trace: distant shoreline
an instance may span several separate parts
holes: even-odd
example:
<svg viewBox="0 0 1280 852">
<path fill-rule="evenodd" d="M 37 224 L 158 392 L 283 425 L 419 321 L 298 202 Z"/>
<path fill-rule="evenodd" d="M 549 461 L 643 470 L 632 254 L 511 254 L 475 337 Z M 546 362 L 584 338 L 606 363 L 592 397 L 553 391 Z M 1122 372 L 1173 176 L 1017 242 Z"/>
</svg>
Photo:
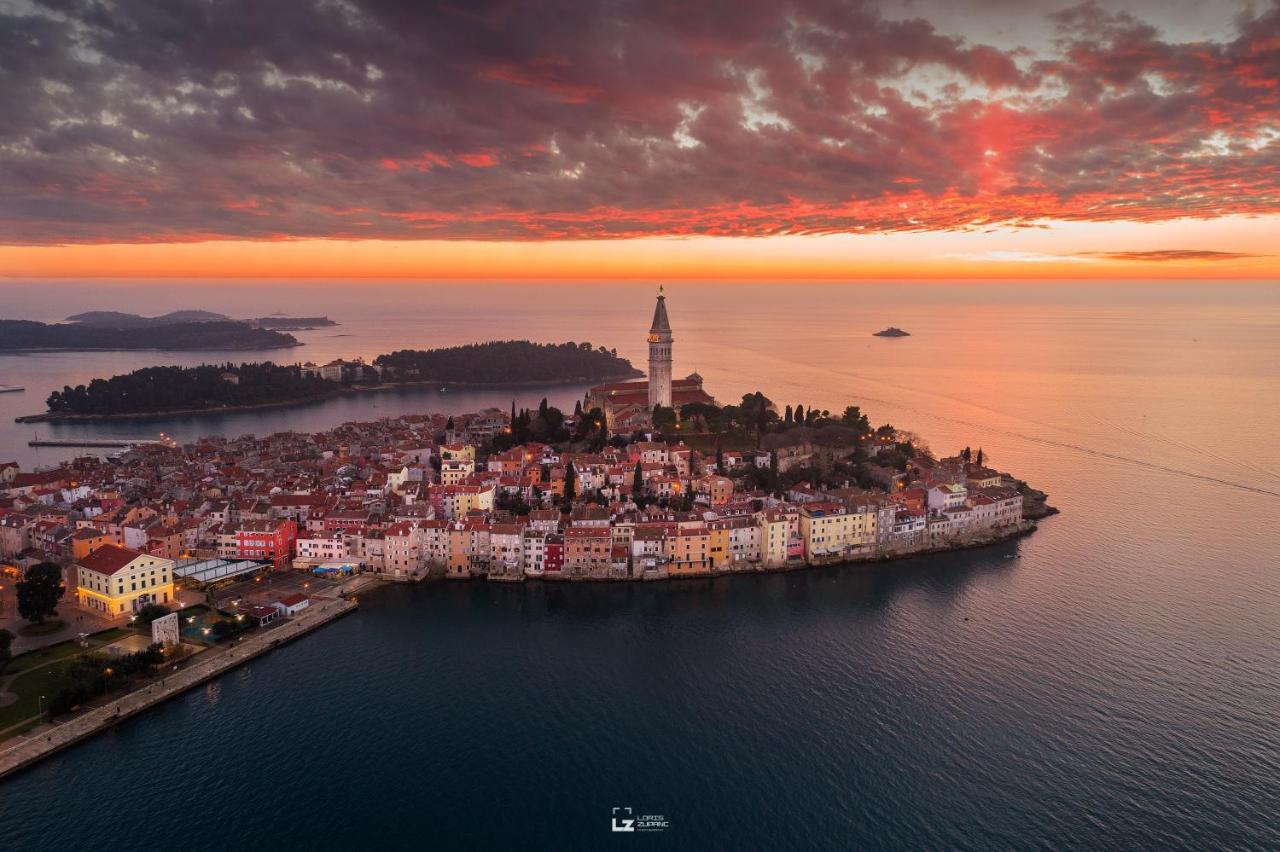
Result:
<svg viewBox="0 0 1280 852">
<path fill-rule="evenodd" d="M 342 395 L 406 388 L 439 386 L 469 389 L 478 388 L 491 388 L 560 387 L 564 385 L 602 383 L 636 378 L 644 374 L 636 369 L 629 375 L 606 376 L 599 379 L 565 379 L 559 380 L 491 383 L 475 382 L 452 382 L 432 379 L 394 382 L 343 387 L 318 395 L 299 399 L 231 406 L 130 413 L 98 414 L 64 414 L 52 412 L 16 417 L 13 422 L 26 424 L 35 423 L 64 424 L 107 422 L 133 420 L 150 420 L 193 415 L 234 413 L 282 408 L 329 400 Z"/>
<path fill-rule="evenodd" d="M 141 347 L 137 348 L 103 347 L 42 347 L 0 348 L 0 355 L 13 354 L 72 352 L 164 352 L 183 353 L 233 351 L 237 352 L 248 351 L 260 351 L 289 349 L 307 345 L 299 340 L 293 343 L 268 345 L 222 346 L 198 347 L 181 349 Z"/>
</svg>

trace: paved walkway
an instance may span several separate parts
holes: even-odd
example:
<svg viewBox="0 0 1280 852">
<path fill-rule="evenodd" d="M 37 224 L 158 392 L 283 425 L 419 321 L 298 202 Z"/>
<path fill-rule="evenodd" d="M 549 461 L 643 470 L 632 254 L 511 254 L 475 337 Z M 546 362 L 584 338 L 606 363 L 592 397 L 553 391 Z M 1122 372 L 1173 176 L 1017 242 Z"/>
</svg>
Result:
<svg viewBox="0 0 1280 852">
<path fill-rule="evenodd" d="M 18 770 L 223 673 L 254 657 L 323 625 L 356 608 L 356 602 L 347 600 L 317 601 L 293 618 L 274 628 L 255 633 L 222 653 L 208 655 L 202 654 L 177 672 L 63 723 L 43 726 L 25 737 L 14 738 L 0 753 L 0 778 Z"/>
</svg>

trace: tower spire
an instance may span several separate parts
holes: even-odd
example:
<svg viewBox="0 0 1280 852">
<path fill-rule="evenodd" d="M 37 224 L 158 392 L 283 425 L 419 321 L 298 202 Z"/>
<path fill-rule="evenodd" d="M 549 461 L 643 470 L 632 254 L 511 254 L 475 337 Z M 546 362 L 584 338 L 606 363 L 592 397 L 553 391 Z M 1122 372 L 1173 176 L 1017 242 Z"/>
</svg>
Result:
<svg viewBox="0 0 1280 852">
<path fill-rule="evenodd" d="M 648 337 L 649 349 L 648 397 L 650 410 L 657 406 L 672 407 L 672 344 L 673 338 L 666 308 L 663 288 L 660 284 L 656 300 L 656 304 L 652 322 Z"/>
</svg>

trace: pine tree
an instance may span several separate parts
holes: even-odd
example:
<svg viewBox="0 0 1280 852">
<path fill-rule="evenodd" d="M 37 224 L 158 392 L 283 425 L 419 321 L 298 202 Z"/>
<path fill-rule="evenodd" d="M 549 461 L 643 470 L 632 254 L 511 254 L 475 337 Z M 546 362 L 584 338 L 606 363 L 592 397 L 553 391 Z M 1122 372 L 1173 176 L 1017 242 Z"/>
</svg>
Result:
<svg viewBox="0 0 1280 852">
<path fill-rule="evenodd" d="M 792 406 L 788 404 L 785 408 L 784 419 L 784 424 L 788 426 L 792 425 L 793 421 L 793 411 Z"/>
<path fill-rule="evenodd" d="M 981 467 L 984 463 L 984 450 L 980 447 L 977 453 L 976 460 L 977 465 Z"/>
<path fill-rule="evenodd" d="M 795 407 L 794 419 L 797 425 L 804 425 L 804 414 L 802 405 L 798 404 Z"/>
<path fill-rule="evenodd" d="M 644 493 L 644 481 L 641 461 L 637 460 L 634 470 L 633 481 L 633 496 L 638 496 Z"/>
</svg>

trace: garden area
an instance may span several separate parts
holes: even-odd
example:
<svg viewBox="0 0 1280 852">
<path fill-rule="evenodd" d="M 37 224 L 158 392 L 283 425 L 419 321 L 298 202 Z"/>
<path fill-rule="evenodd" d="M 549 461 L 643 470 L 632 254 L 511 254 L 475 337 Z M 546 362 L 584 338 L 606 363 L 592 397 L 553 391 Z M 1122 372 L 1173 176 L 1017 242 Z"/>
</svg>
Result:
<svg viewBox="0 0 1280 852">
<path fill-rule="evenodd" d="M 77 640 L 71 640 L 18 655 L 12 659 L 0 674 L 0 741 L 25 729 L 9 730 L 14 726 L 39 715 L 42 709 L 48 710 L 51 702 L 69 680 L 71 670 L 81 655 L 88 651 L 97 650 L 133 634 L 119 627 L 88 636 L 85 647 Z"/>
</svg>

